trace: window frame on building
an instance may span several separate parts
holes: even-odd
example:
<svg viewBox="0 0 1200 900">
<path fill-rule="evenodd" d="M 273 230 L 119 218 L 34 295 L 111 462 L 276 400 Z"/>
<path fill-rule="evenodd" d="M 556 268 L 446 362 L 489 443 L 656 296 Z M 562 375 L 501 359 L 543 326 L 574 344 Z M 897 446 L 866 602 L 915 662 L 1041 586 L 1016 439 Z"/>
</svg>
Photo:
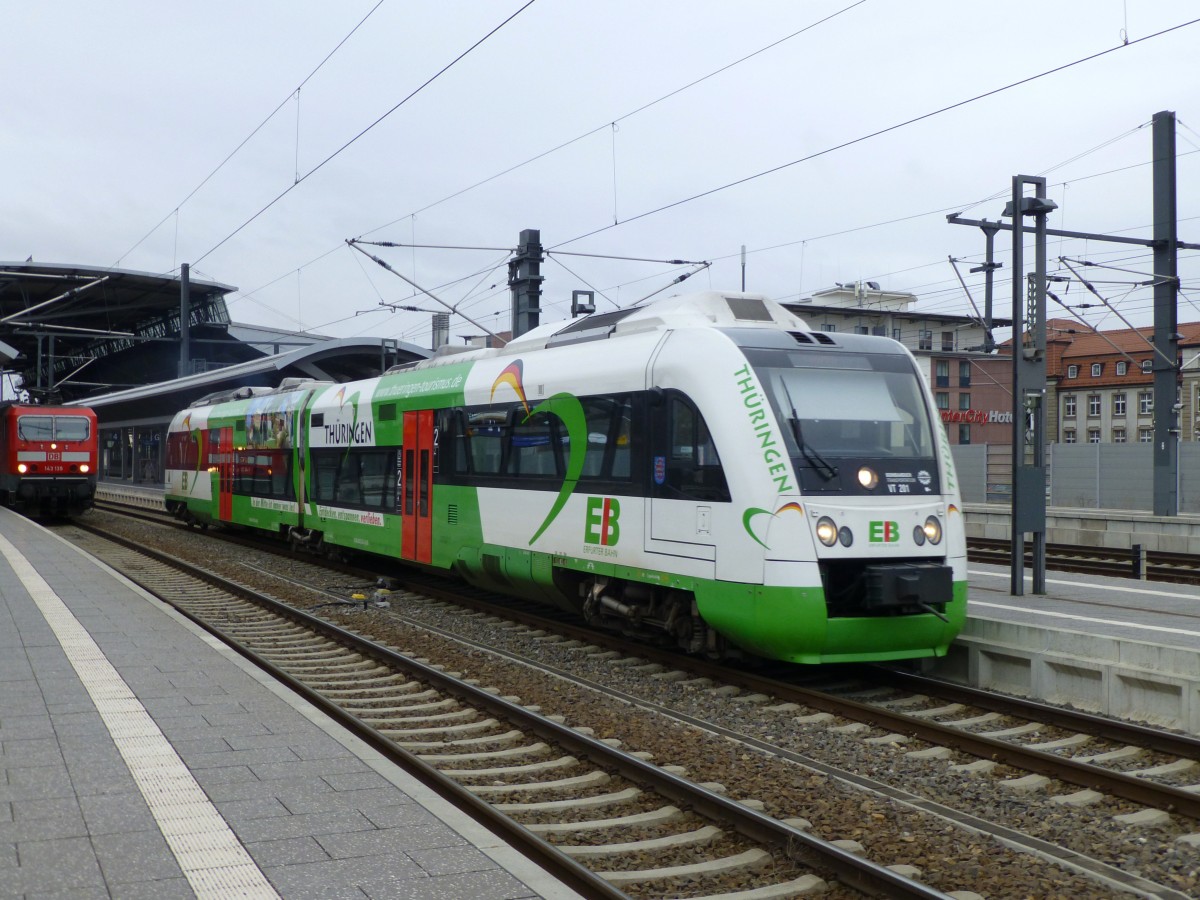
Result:
<svg viewBox="0 0 1200 900">
<path fill-rule="evenodd" d="M 948 360 L 940 359 L 935 361 L 935 387 L 950 387 L 950 368 Z"/>
<path fill-rule="evenodd" d="M 1127 361 L 1118 361 L 1116 364 L 1116 374 L 1119 376 L 1126 376 L 1128 369 L 1128 365 Z"/>
<path fill-rule="evenodd" d="M 1101 416 L 1101 395 L 1093 393 L 1088 395 L 1087 401 L 1088 403 L 1088 410 L 1087 414 L 1089 418 L 1095 418 Z"/>
<path fill-rule="evenodd" d="M 1077 378 L 1079 369 L 1078 365 L 1072 364 L 1067 366 L 1067 379 L 1073 379 Z"/>
<path fill-rule="evenodd" d="M 1127 435 L 1125 427 L 1114 427 L 1112 431 L 1112 442 L 1116 444 L 1122 444 L 1127 442 Z"/>
<path fill-rule="evenodd" d="M 1067 394 L 1063 396 L 1064 404 L 1064 409 L 1063 414 L 1064 418 L 1075 418 L 1077 415 L 1077 399 L 1075 394 Z"/>
<path fill-rule="evenodd" d="M 1139 391 L 1138 396 L 1138 415 L 1151 415 L 1153 412 L 1153 391 Z"/>
<path fill-rule="evenodd" d="M 1065 429 L 1063 433 L 1063 441 L 1067 444 L 1072 444 L 1076 443 L 1076 429 Z"/>
<path fill-rule="evenodd" d="M 1115 417 L 1125 417 L 1127 414 L 1127 398 L 1125 392 L 1120 392 L 1112 394 L 1112 415 Z"/>
</svg>

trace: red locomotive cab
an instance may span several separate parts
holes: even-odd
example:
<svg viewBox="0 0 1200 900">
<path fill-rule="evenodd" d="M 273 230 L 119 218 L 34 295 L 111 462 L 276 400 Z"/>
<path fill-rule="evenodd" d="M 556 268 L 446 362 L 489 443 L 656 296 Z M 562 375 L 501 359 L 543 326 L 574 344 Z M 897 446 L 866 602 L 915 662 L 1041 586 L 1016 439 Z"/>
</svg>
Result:
<svg viewBox="0 0 1200 900">
<path fill-rule="evenodd" d="M 85 407 L 36 406 L 13 404 L 3 408 L 0 432 L 0 457 L 3 467 L 0 477 L 0 501 L 47 515 L 62 515 L 83 511 L 92 505 L 96 484 L 98 441 L 95 412 Z"/>
</svg>

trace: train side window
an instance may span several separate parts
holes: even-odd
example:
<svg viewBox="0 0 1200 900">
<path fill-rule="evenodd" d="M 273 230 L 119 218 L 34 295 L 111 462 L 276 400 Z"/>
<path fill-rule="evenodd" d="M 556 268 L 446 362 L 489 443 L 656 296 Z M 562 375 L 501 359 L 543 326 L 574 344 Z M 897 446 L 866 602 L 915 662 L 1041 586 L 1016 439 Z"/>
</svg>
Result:
<svg viewBox="0 0 1200 900">
<path fill-rule="evenodd" d="M 475 474 L 498 475 L 501 471 L 503 442 L 506 429 L 503 413 L 489 411 L 469 414 L 466 432 L 467 436 L 470 470 Z M 464 471 L 456 466 L 457 471 Z"/>
<path fill-rule="evenodd" d="M 522 405 L 511 410 L 513 422 L 510 428 L 511 445 L 506 470 L 507 474 L 525 476 L 559 476 L 563 475 L 562 442 L 559 433 L 557 418 L 544 411 L 527 418 Z"/>
<path fill-rule="evenodd" d="M 587 445 L 581 478 L 610 478 L 628 480 L 631 475 L 631 430 L 632 420 L 631 397 L 590 397 L 581 399 L 587 422 Z"/>
<path fill-rule="evenodd" d="M 667 400 L 667 452 L 665 485 L 693 500 L 728 501 L 730 497 L 726 480 L 713 438 L 699 410 L 682 394 L 672 393 Z"/>
<path fill-rule="evenodd" d="M 314 500 L 329 502 L 333 501 L 337 474 L 339 464 L 338 451 L 331 452 L 327 451 L 313 451 L 311 456 L 312 466 L 312 496 Z"/>
<path fill-rule="evenodd" d="M 360 505 L 363 501 L 363 496 L 360 465 L 361 461 L 361 455 L 354 453 L 346 453 L 337 472 L 335 500 L 338 504 Z"/>
<path fill-rule="evenodd" d="M 377 508 L 385 505 L 384 500 L 387 491 L 388 475 L 391 474 L 393 496 L 389 505 L 394 506 L 395 467 L 388 452 L 381 450 L 363 451 L 357 454 L 360 458 L 359 469 L 362 492 L 361 502 L 368 507 Z"/>
<path fill-rule="evenodd" d="M 167 442 L 167 466 L 171 469 L 197 470 L 199 463 L 199 447 L 194 432 L 173 432 L 168 435 Z"/>
</svg>

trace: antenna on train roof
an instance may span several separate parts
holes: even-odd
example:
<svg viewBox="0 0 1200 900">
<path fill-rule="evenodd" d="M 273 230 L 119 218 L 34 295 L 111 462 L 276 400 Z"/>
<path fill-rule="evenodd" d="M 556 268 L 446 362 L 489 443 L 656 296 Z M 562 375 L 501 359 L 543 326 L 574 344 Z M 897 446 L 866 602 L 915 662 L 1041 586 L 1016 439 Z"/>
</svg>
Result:
<svg viewBox="0 0 1200 900">
<path fill-rule="evenodd" d="M 460 316 L 489 335 L 503 346 L 507 341 L 485 326 L 481 324 L 406 276 L 397 271 L 382 259 L 366 251 L 359 246 L 357 239 L 346 239 L 346 244 L 369 258 L 387 271 L 396 276 L 442 305 L 451 312 Z"/>
</svg>

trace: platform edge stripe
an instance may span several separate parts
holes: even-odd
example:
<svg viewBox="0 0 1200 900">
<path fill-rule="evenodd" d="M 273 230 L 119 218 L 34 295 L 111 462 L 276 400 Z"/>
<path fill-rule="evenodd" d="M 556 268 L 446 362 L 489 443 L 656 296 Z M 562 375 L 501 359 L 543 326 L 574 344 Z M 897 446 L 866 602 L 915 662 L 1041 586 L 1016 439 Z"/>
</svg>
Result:
<svg viewBox="0 0 1200 900">
<path fill-rule="evenodd" d="M 189 884 L 199 897 L 228 897 L 230 889 L 245 897 L 276 898 L 280 897 L 208 798 L 156 724 L 80 622 L 34 567 L 7 538 L 0 534 L 0 550 L 50 626 L 97 709 Z M 205 850 L 198 852 L 195 836 L 203 834 Z M 142 765 L 152 747 L 153 765 Z M 171 787 L 164 792 L 164 781 Z M 133 724 L 136 735 L 129 734 Z"/>
</svg>

